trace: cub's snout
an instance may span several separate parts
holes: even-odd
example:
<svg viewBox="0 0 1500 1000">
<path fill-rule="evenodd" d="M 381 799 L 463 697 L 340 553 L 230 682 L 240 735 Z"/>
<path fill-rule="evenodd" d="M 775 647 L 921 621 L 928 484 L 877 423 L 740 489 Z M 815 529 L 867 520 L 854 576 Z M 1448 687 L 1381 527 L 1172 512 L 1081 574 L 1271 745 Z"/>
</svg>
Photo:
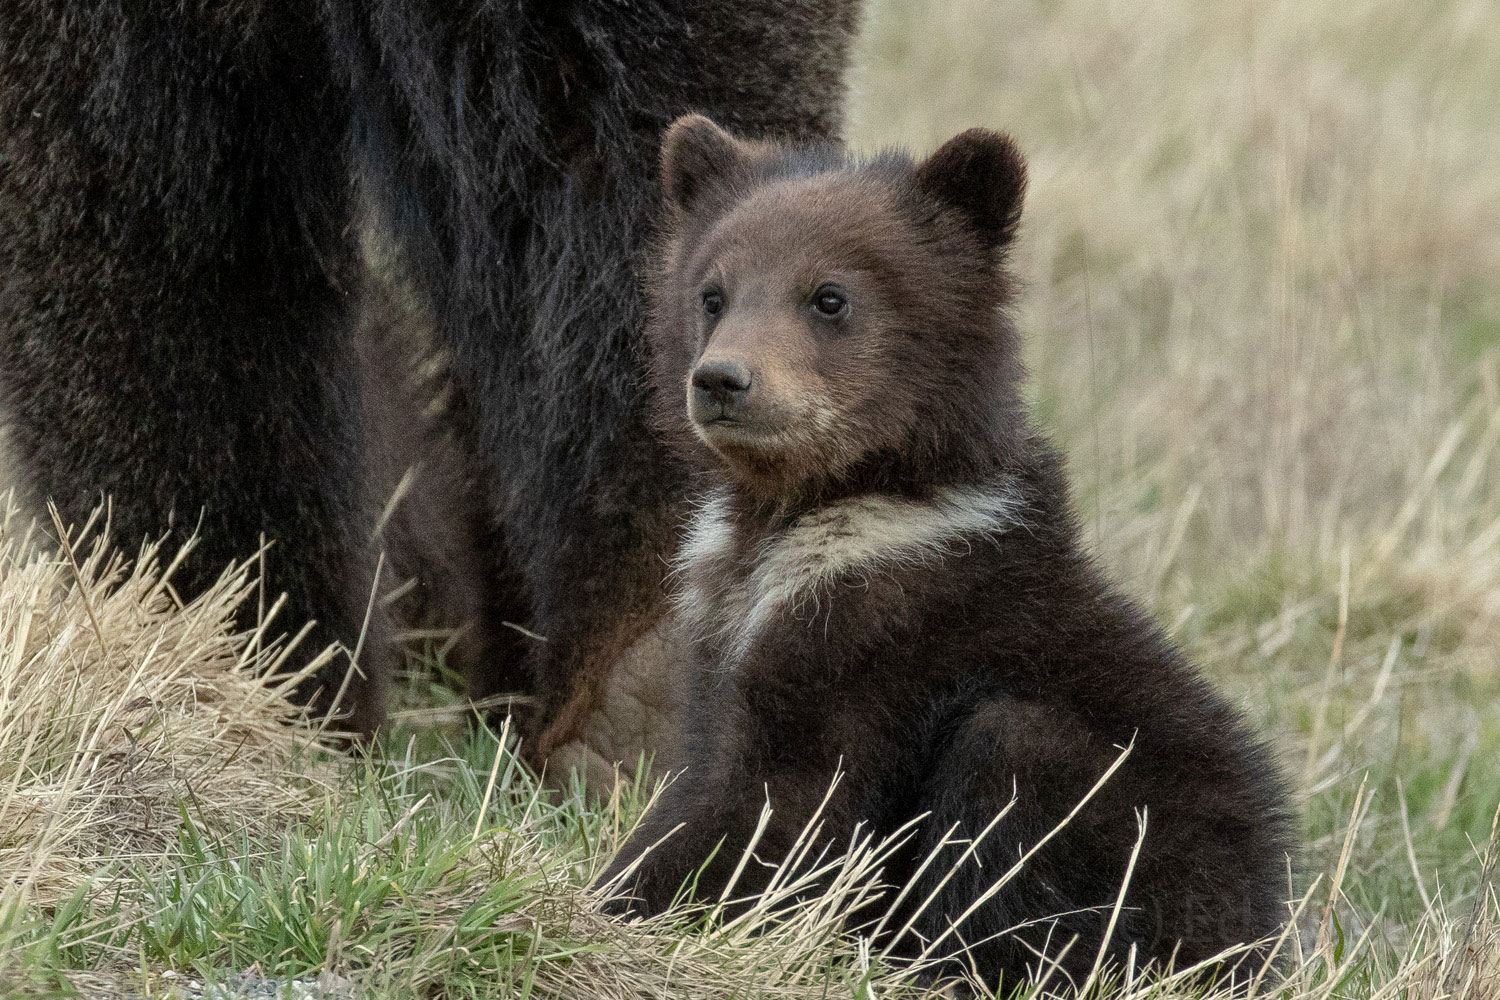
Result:
<svg viewBox="0 0 1500 1000">
<path fill-rule="evenodd" d="M 689 405 L 691 418 L 699 425 L 737 422 L 745 416 L 750 403 L 754 378 L 749 368 L 734 360 L 708 360 L 700 363 L 692 372 Z"/>
</svg>

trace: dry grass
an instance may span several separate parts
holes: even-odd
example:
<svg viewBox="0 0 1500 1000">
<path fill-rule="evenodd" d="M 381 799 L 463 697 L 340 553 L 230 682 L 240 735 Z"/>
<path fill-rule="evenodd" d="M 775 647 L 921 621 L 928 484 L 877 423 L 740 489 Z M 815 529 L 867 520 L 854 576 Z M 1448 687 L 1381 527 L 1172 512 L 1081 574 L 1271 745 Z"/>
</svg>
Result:
<svg viewBox="0 0 1500 1000">
<path fill-rule="evenodd" d="M 155 857 L 175 849 L 185 822 L 228 831 L 244 826 L 264 833 L 310 815 L 325 792 L 329 769 L 304 762 L 314 734 L 278 690 L 260 680 L 282 653 L 228 629 L 236 608 L 254 593 L 255 579 L 246 565 L 227 571 L 212 589 L 184 606 L 176 597 L 154 547 L 147 546 L 129 566 L 85 527 L 71 534 L 56 552 L 54 538 L 40 538 L 11 510 L 0 523 L 0 907 L 28 902 L 55 903 L 89 879 L 136 859 Z"/>
<path fill-rule="evenodd" d="M 927 149 L 964 127 L 983 123 L 1015 133 L 1031 160 L 1033 181 L 1017 268 L 1029 283 L 1021 306 L 1040 406 L 1069 446 L 1085 505 L 1103 546 L 1134 577 L 1172 593 L 1174 570 L 1195 571 L 1276 548 L 1330 563 L 1349 545 L 1365 574 L 1440 578 L 1450 599 L 1470 599 L 1476 627 L 1492 630 L 1500 607 L 1500 469 L 1491 460 L 1500 430 L 1500 170 L 1493 95 L 1500 91 L 1500 9 L 1485 0 L 1457 0 L 1418 7 L 1378 0 L 1332 5 L 1273 3 L 1231 6 L 1152 0 L 1120 4 L 1071 3 L 1001 4 L 876 2 L 856 76 L 854 140 L 866 148 L 893 142 Z"/>
</svg>

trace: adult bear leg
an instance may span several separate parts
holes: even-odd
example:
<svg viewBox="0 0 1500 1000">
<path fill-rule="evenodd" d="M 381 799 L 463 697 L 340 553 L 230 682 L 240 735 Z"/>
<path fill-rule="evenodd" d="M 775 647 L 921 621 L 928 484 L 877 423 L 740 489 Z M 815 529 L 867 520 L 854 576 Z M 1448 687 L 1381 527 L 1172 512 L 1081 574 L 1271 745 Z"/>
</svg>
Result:
<svg viewBox="0 0 1500 1000">
<path fill-rule="evenodd" d="M 354 86 L 357 155 L 372 198 L 399 237 L 406 262 L 434 303 L 440 328 L 453 338 L 455 367 L 476 405 L 480 446 L 500 477 L 495 516 L 534 603 L 533 667 L 540 710 L 527 730 L 535 760 L 585 737 L 614 667 L 666 613 L 664 578 L 690 488 L 689 476 L 652 434 L 646 410 L 639 274 L 657 206 L 657 155 L 661 131 L 682 112 L 705 111 L 742 134 L 808 139 L 836 136 L 841 118 L 842 73 L 857 11 L 854 0 L 753 0 L 713 3 L 578 3 L 435 7 L 398 0 L 327 0 L 334 50 Z"/>
<path fill-rule="evenodd" d="M 360 638 L 373 576 L 358 399 L 346 301 L 356 260 L 348 229 L 347 98 L 330 80 L 324 41 L 310 4 L 256 3 L 217 5 L 81 1 L 30 4 L 26 16 L 0 18 L 0 392 L 19 484 L 35 502 L 55 501 L 65 522 L 79 524 L 105 495 L 113 498 L 113 536 L 128 548 L 147 538 L 200 536 L 199 547 L 175 581 L 189 595 L 268 540 L 269 588 L 290 595 L 278 623 L 289 632 L 316 619 L 306 652 L 337 640 L 352 649 Z M 382 674 L 367 657 L 347 699 L 353 726 L 369 732 L 382 716 Z M 326 708 L 345 669 L 333 665 L 305 693 Z"/>
<path fill-rule="evenodd" d="M 498 715 L 518 703 L 508 697 L 530 691 L 526 648 L 533 640 L 522 631 L 531 618 L 524 580 L 507 554 L 504 536 L 495 523 L 491 496 L 498 478 L 476 444 L 472 402 L 453 377 L 451 347 L 435 338 L 431 309 L 390 258 L 383 228 L 371 224 L 366 230 L 374 245 L 368 251 L 356 334 L 375 494 L 380 502 L 377 536 L 388 574 L 383 603 L 389 608 L 399 647 L 438 641 L 445 667 L 463 676 L 471 699 L 494 704 Z"/>
</svg>

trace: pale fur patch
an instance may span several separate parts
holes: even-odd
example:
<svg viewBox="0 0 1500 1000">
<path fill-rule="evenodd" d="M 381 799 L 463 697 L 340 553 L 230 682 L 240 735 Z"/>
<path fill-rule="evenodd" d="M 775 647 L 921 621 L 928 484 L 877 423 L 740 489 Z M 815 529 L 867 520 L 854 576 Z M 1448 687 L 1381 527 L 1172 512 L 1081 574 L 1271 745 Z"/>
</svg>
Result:
<svg viewBox="0 0 1500 1000">
<path fill-rule="evenodd" d="M 730 493 L 726 490 L 719 490 L 707 494 L 697 502 L 685 542 L 674 560 L 679 567 L 696 565 L 727 555 L 732 541 L 732 529 L 729 514 Z"/>
<path fill-rule="evenodd" d="M 763 541 L 740 573 L 718 564 L 735 559 L 728 494 L 712 494 L 701 503 L 677 562 L 686 584 L 676 600 L 682 619 L 703 639 L 722 639 L 730 659 L 743 655 L 761 629 L 783 608 L 797 610 L 809 600 L 818 601 L 820 588 L 835 579 L 927 563 L 1017 525 L 1023 500 L 1011 482 L 982 487 L 943 488 L 925 503 L 876 494 L 847 500 L 814 510 Z"/>
<path fill-rule="evenodd" d="M 680 619 L 694 635 L 704 637 L 724 630 L 723 619 L 727 611 L 723 606 L 726 595 L 718 592 L 723 588 L 710 588 L 711 583 L 719 581 L 710 568 L 716 563 L 732 557 L 733 531 L 729 508 L 731 501 L 729 491 L 722 490 L 707 494 L 698 502 L 684 543 L 674 559 L 675 573 L 683 578 L 683 584 L 674 599 Z"/>
</svg>

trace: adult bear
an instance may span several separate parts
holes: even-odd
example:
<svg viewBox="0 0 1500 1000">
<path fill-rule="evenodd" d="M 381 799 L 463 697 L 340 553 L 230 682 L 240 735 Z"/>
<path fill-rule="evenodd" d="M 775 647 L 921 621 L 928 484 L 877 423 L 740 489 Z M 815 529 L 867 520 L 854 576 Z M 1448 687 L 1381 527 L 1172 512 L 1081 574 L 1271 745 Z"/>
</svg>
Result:
<svg viewBox="0 0 1500 1000">
<path fill-rule="evenodd" d="M 197 530 L 203 541 L 176 583 L 192 591 L 269 538 L 271 586 L 288 593 L 284 627 L 316 619 L 312 645 L 338 640 L 350 648 L 380 620 L 366 621 L 375 560 L 369 540 L 382 506 L 369 432 L 401 421 L 364 419 L 391 399 L 367 400 L 354 337 L 364 271 L 360 220 L 374 217 L 433 328 L 468 412 L 462 435 L 482 510 L 487 616 L 523 623 L 545 643 L 496 626 L 472 676 L 474 694 L 525 685 L 538 703 L 526 727 L 539 757 L 586 732 L 611 667 L 651 631 L 662 610 L 661 580 L 688 480 L 649 433 L 640 376 L 638 261 L 657 203 L 653 164 L 660 133 L 681 112 L 700 109 L 741 133 L 805 140 L 838 133 L 844 67 L 858 0 L 597 0 L 432 4 L 419 0 L 229 1 L 12 0 L 0 16 L 0 393 L 13 473 L 30 502 L 55 501 L 67 522 L 79 523 L 104 495 L 113 497 L 113 533 L 120 542 Z M 384 718 L 382 642 L 369 637 L 348 697 L 352 727 L 369 732 Z M 316 682 L 323 705 L 343 678 L 332 668 Z M 519 673 L 508 642 L 527 645 Z"/>
</svg>

